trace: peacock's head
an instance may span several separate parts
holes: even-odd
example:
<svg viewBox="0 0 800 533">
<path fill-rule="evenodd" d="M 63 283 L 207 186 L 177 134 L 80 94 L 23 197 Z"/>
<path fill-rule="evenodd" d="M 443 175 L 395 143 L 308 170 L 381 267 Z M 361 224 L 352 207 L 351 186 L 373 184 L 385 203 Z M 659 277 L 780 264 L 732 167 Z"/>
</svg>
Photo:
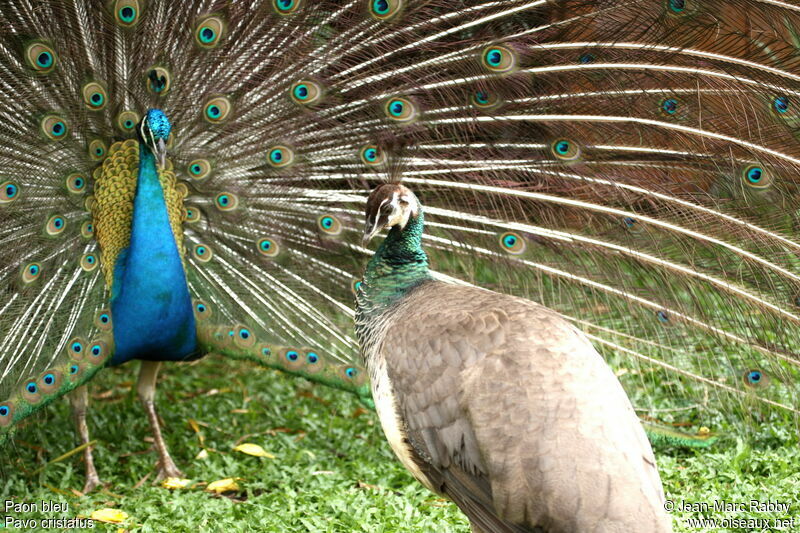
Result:
<svg viewBox="0 0 800 533">
<path fill-rule="evenodd" d="M 410 218 L 419 216 L 420 204 L 413 192 L 405 186 L 396 183 L 382 184 L 372 191 L 367 201 L 366 208 L 366 221 L 363 239 L 364 244 L 368 243 L 375 235 L 383 229 L 397 226 L 401 229 L 405 228 Z"/>
<path fill-rule="evenodd" d="M 152 152 L 158 161 L 161 168 L 164 168 L 166 161 L 166 143 L 169 137 L 171 129 L 171 124 L 165 113 L 158 109 L 150 109 L 141 121 L 137 129 L 140 142 L 144 143 Z"/>
</svg>

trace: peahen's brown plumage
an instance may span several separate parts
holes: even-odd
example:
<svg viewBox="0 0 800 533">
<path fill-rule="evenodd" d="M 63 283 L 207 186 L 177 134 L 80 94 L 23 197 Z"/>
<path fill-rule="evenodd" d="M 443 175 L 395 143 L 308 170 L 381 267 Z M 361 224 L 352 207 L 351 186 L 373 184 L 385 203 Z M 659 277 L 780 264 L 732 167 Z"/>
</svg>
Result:
<svg viewBox="0 0 800 533">
<path fill-rule="evenodd" d="M 468 516 L 475 532 L 662 532 L 671 530 L 664 508 L 664 496 L 651 446 L 620 384 L 584 334 L 555 313 L 528 300 L 431 279 L 421 245 L 422 213 L 414 193 L 401 185 L 385 184 L 374 191 L 367 202 L 366 233 L 368 238 L 384 227 L 392 229 L 368 266 L 358 296 L 357 331 L 372 384 L 373 397 L 383 429 L 395 453 L 416 478 L 433 491 L 449 496 Z"/>
<path fill-rule="evenodd" d="M 106 364 L 134 359 L 176 360 L 214 352 L 267 365 L 370 398 L 352 330 L 353 293 L 370 250 L 360 245 L 361 217 L 368 189 L 384 180 L 393 160 L 392 146 L 402 145 L 403 168 L 392 172 L 418 194 L 427 208 L 425 247 L 439 276 L 539 302 L 583 330 L 615 367 L 636 409 L 653 418 L 722 430 L 729 421 L 756 429 L 764 422 L 793 424 L 796 414 L 800 287 L 798 199 L 800 71 L 800 6 L 776 0 L 452 0 L 252 0 L 17 0 L 0 8 L 0 441 L 45 404 L 85 383 Z M 135 269 L 145 287 L 125 295 L 185 294 L 178 312 L 160 313 L 115 301 L 114 279 L 132 233 L 169 252 Z M 163 215 L 159 232 L 133 229 L 134 199 L 145 166 Z M 153 360 L 141 388 L 151 421 L 155 418 Z M 157 132 L 157 121 L 143 120 L 151 107 L 161 109 L 172 125 L 171 135 Z M 159 343 L 136 331 L 137 317 L 147 320 Z M 175 283 L 159 282 L 169 270 Z M 84 441 L 89 429 L 78 417 Z"/>
</svg>

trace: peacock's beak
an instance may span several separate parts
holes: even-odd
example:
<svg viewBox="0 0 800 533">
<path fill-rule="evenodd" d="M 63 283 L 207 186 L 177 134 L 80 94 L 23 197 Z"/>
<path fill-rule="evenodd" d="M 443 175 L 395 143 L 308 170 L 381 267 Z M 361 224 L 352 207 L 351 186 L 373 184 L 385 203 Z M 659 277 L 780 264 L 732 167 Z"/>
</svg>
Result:
<svg viewBox="0 0 800 533">
<path fill-rule="evenodd" d="M 165 140 L 163 138 L 159 138 L 156 143 L 154 151 L 154 154 L 158 162 L 160 168 L 164 168 L 166 165 L 166 161 L 167 149 Z"/>
</svg>

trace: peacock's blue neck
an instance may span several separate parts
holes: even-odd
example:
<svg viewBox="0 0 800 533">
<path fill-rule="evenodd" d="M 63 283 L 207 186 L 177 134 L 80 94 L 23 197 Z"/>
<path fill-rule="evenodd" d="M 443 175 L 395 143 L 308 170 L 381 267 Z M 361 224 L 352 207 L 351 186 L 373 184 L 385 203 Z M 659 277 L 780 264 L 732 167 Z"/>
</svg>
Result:
<svg viewBox="0 0 800 533">
<path fill-rule="evenodd" d="M 421 209 L 416 217 L 411 217 L 405 227 L 394 226 L 367 265 L 362 286 L 366 299 L 373 311 L 380 311 L 392 305 L 414 287 L 431 278 L 428 267 L 428 258 L 422 247 L 422 237 L 424 226 L 424 217 Z"/>
<path fill-rule="evenodd" d="M 130 244 L 119 256 L 115 265 L 111 303 L 115 349 L 111 364 L 118 364 L 134 358 L 153 360 L 182 360 L 194 355 L 197 350 L 194 315 L 183 266 L 170 223 L 162 186 L 159 179 L 154 155 L 144 144 L 140 143 L 139 165 L 133 211 Z"/>
</svg>

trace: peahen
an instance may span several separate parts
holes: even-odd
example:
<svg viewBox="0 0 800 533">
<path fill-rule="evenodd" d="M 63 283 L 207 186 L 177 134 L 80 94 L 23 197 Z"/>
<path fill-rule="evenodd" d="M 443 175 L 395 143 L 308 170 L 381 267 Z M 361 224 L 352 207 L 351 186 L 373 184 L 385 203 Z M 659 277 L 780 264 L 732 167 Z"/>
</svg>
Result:
<svg viewBox="0 0 800 533">
<path fill-rule="evenodd" d="M 367 201 L 364 240 L 368 242 L 384 227 L 391 230 L 369 262 L 357 295 L 356 330 L 369 374 L 377 412 L 392 449 L 409 471 L 430 490 L 449 496 L 469 518 L 474 532 L 573 531 L 672 531 L 664 506 L 664 495 L 650 443 L 619 382 L 586 337 L 557 314 L 528 300 L 432 279 L 422 245 L 424 210 L 411 190 L 399 184 L 383 184 L 374 190 Z"/>
<path fill-rule="evenodd" d="M 183 360 L 211 352 L 246 359 L 371 399 L 353 335 L 354 291 L 369 251 L 360 241 L 366 193 L 390 173 L 414 189 L 427 209 L 425 246 L 439 277 L 538 301 L 582 329 L 612 363 L 635 406 L 652 419 L 713 427 L 732 421 L 792 421 L 798 412 L 796 388 L 800 324 L 800 229 L 797 211 L 800 7 L 775 0 L 509 0 L 497 1 L 321 0 L 189 1 L 17 0 L 0 10 L 0 442 L 31 414 L 57 397 L 76 389 L 76 415 L 83 442 L 88 442 L 85 384 L 104 366 L 144 358 L 139 389 L 153 423 L 162 474 L 170 474 L 152 403 L 159 360 Z"/>
</svg>

